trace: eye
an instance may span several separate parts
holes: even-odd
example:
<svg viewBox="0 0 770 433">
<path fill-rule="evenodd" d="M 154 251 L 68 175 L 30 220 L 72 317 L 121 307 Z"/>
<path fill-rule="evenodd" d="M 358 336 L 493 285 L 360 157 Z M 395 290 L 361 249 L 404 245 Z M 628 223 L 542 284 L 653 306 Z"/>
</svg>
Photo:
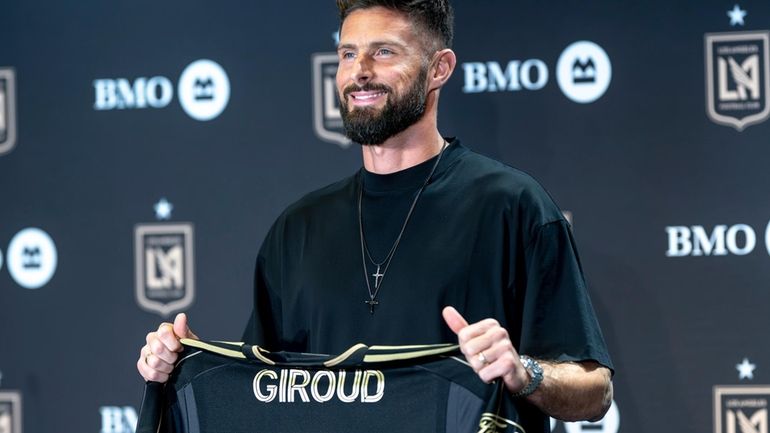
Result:
<svg viewBox="0 0 770 433">
<path fill-rule="evenodd" d="M 339 55 L 342 60 L 347 60 L 352 59 L 355 57 L 355 53 L 352 51 L 341 51 Z"/>
<path fill-rule="evenodd" d="M 377 51 L 377 55 L 384 55 L 386 56 L 394 54 L 390 49 L 386 48 L 379 48 Z"/>
</svg>

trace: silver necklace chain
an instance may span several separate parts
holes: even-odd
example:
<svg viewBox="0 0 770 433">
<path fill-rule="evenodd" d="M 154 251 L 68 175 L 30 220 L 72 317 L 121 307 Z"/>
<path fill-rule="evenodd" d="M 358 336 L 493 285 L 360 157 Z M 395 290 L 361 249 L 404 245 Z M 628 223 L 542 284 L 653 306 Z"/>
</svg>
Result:
<svg viewBox="0 0 770 433">
<path fill-rule="evenodd" d="M 360 239 L 362 264 L 365 279 L 369 296 L 369 300 L 363 302 L 369 305 L 370 310 L 370 314 L 374 314 L 374 307 L 380 303 L 375 299 L 382 286 L 382 283 L 395 253 L 418 201 L 423 191 L 429 183 L 436 170 L 448 143 L 444 140 L 436 161 L 433 166 L 429 174 L 422 185 L 417 191 L 397 237 L 384 260 L 378 263 L 374 261 L 371 255 L 366 242 L 363 227 L 362 205 L 363 199 L 363 172 L 359 177 L 359 188 L 357 201 Z M 366 261 L 367 258 L 377 268 L 375 274 L 371 275 L 375 277 L 374 291 L 372 291 Z"/>
</svg>

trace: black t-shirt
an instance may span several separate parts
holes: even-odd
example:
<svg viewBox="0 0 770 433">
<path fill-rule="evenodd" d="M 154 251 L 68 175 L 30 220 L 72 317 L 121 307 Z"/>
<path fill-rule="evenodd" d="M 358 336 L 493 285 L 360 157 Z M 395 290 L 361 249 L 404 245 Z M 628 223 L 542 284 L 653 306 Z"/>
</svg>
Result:
<svg viewBox="0 0 770 433">
<path fill-rule="evenodd" d="M 440 311 L 451 304 L 471 323 L 490 317 L 499 321 L 509 332 L 512 342 L 519 352 L 536 358 L 560 361 L 593 360 L 612 367 L 586 288 L 570 228 L 556 205 L 539 184 L 527 174 L 466 149 L 456 139 L 447 147 L 433 176 L 417 204 L 377 295 L 378 304 L 373 315 L 364 301 L 369 299 L 362 263 L 357 206 L 358 189 L 364 184 L 363 215 L 365 236 L 374 260 L 383 260 L 398 234 L 413 197 L 433 167 L 435 159 L 393 174 L 379 175 L 361 170 L 354 175 L 309 194 L 285 210 L 269 231 L 257 258 L 253 313 L 242 339 L 276 351 L 339 353 L 355 340 L 379 345 L 456 343 L 456 337 L 443 321 Z M 366 272 L 370 275 L 376 270 L 370 264 Z"/>
<path fill-rule="evenodd" d="M 299 432 L 354 432 L 519 433 L 544 430 L 543 421 L 531 415 L 532 407 L 523 401 L 513 399 L 500 380 L 486 385 L 465 362 L 455 345 L 368 347 L 359 343 L 338 356 L 318 355 L 285 352 L 271 353 L 261 348 L 238 343 L 206 342 L 183 340 L 185 347 L 167 385 L 148 382 L 139 415 L 136 433 Z"/>
</svg>

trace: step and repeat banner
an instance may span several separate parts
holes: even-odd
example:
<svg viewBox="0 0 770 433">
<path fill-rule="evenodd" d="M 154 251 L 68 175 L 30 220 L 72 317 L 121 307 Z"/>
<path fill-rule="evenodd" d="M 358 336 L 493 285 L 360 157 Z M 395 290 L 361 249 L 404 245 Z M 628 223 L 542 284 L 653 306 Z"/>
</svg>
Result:
<svg viewBox="0 0 770 433">
<path fill-rule="evenodd" d="M 0 7 L 0 433 L 128 433 L 133 431 L 144 385 L 134 367 L 146 333 L 178 312 L 188 312 L 193 330 L 205 338 L 238 340 L 249 313 L 254 260 L 264 234 L 282 209 L 306 192 L 353 173 L 360 165 L 360 148 L 344 138 L 334 88 L 338 19 L 333 1 L 296 2 L 32 2 L 5 0 Z M 540 2 L 504 0 L 455 1 L 457 70 L 442 92 L 439 119 L 442 134 L 460 137 L 467 146 L 534 175 L 571 219 L 594 302 L 617 368 L 614 406 L 601 423 L 553 423 L 554 433 L 638 433 L 656 431 L 715 433 L 767 433 L 770 386 L 770 212 L 768 166 L 770 162 L 770 3 L 763 1 Z"/>
</svg>

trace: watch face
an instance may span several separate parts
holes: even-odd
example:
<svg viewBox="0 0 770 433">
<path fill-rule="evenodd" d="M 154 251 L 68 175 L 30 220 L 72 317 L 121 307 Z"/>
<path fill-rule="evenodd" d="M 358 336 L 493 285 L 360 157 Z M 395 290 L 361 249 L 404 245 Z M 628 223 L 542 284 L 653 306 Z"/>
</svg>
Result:
<svg viewBox="0 0 770 433">
<path fill-rule="evenodd" d="M 521 356 L 520 358 L 523 366 L 527 369 L 529 374 L 534 377 L 542 375 L 543 371 L 542 367 L 533 359 L 529 357 L 525 356 Z"/>
<path fill-rule="evenodd" d="M 532 359 L 526 356 L 520 356 L 520 361 L 525 368 L 530 368 L 530 367 L 532 363 Z"/>
</svg>

